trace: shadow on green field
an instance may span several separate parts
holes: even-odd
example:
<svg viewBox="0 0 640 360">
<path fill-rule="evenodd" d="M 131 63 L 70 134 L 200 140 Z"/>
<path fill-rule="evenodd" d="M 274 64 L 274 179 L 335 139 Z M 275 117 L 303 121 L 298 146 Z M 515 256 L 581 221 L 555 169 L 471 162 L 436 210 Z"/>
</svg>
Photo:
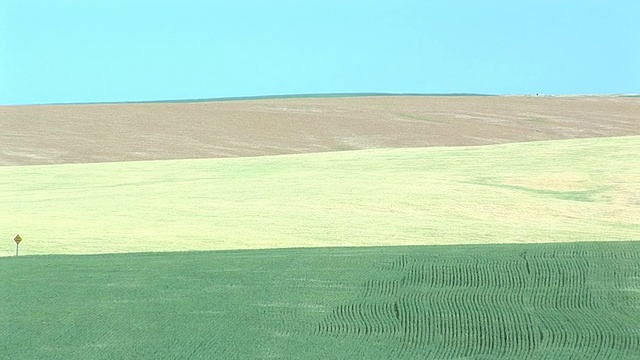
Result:
<svg viewBox="0 0 640 360">
<path fill-rule="evenodd" d="M 585 202 L 595 202 L 594 196 L 614 188 L 613 186 L 601 187 L 597 189 L 588 190 L 566 191 L 557 191 L 545 189 L 539 189 L 527 187 L 496 183 L 466 182 L 470 184 L 481 185 L 523 192 L 552 198 L 560 200 L 578 201 Z"/>
</svg>

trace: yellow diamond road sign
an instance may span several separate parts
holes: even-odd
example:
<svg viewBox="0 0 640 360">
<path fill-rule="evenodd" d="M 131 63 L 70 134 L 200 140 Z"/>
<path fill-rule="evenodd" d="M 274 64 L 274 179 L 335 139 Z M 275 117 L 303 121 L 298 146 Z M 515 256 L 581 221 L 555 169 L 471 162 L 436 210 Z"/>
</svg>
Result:
<svg viewBox="0 0 640 360">
<path fill-rule="evenodd" d="M 16 244 L 19 244 L 22 240 L 23 239 L 19 236 L 21 235 L 16 235 L 14 239 L 14 242 L 15 240 Z"/>
</svg>

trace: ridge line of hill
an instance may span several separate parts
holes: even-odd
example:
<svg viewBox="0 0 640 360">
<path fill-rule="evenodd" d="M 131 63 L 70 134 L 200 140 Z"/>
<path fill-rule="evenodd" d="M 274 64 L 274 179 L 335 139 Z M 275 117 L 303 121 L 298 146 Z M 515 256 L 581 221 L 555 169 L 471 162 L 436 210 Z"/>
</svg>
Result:
<svg viewBox="0 0 640 360">
<path fill-rule="evenodd" d="M 270 95 L 242 96 L 223 97 L 201 98 L 172 99 L 162 100 L 144 100 L 122 101 L 99 101 L 77 102 L 58 102 L 33 104 L 11 105 L 5 104 L 0 106 L 24 106 L 57 105 L 100 105 L 123 104 L 149 104 L 192 103 L 213 102 L 236 101 L 266 100 L 289 99 L 335 98 L 372 97 L 403 97 L 430 96 L 434 97 L 477 96 L 497 96 L 499 95 L 475 93 L 397 93 L 375 92 L 363 92 L 361 93 L 316 93 L 294 94 Z"/>
</svg>

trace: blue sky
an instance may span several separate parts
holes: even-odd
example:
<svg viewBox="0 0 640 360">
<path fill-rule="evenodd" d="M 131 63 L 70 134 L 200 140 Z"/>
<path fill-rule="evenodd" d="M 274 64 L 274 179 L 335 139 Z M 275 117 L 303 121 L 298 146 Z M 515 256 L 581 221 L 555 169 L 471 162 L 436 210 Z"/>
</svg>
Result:
<svg viewBox="0 0 640 360">
<path fill-rule="evenodd" d="M 497 94 L 587 94 L 640 93 L 640 1 L 604 0 L 469 1 L 421 0 L 286 0 L 183 1 L 89 0 L 63 1 L 0 0 L 0 104 L 18 104 L 161 100 L 290 94 L 360 92 L 433 93 L 467 92 Z"/>
</svg>

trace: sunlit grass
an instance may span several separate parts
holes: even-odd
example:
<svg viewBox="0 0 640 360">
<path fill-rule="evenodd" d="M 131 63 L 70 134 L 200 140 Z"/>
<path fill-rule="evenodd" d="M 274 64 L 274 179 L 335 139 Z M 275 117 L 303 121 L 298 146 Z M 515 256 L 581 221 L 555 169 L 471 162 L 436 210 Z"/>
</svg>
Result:
<svg viewBox="0 0 640 360">
<path fill-rule="evenodd" d="M 333 246 L 582 241 L 640 239 L 640 136 L 539 142 L 459 148 L 387 149 L 268 157 L 12 167 L 0 167 L 0 255 L 12 255 L 15 251 L 14 236 L 19 233 L 24 239 L 20 246 L 22 254 L 81 253 Z"/>
</svg>

